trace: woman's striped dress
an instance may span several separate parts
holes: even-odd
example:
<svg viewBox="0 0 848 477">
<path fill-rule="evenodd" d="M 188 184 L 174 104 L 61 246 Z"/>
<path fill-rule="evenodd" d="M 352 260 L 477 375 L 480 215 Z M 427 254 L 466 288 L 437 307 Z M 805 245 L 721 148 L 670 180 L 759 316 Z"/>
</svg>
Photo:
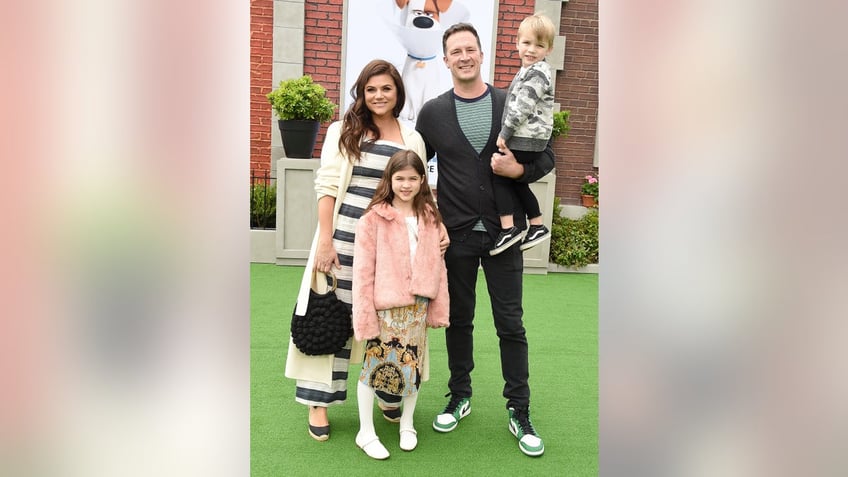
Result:
<svg viewBox="0 0 848 477">
<path fill-rule="evenodd" d="M 335 271 L 337 282 L 336 296 L 350 307 L 352 303 L 352 270 L 355 230 L 359 219 L 372 198 L 389 159 L 396 152 L 405 148 L 394 142 L 380 140 L 375 143 L 363 143 L 360 161 L 354 165 L 351 180 L 347 190 L 336 199 L 342 201 L 333 237 L 333 242 L 342 268 Z M 348 371 L 352 341 L 352 337 L 341 351 L 336 353 L 333 366 L 332 385 L 309 381 L 297 380 L 295 401 L 310 406 L 327 406 L 333 404 L 340 404 L 346 399 Z"/>
</svg>

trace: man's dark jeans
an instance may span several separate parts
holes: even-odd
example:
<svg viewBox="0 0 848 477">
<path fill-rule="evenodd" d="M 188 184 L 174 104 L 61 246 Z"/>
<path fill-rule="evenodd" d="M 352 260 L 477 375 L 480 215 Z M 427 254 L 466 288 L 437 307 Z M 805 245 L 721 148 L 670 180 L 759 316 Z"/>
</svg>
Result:
<svg viewBox="0 0 848 477">
<path fill-rule="evenodd" d="M 493 239 L 485 232 L 469 232 L 462 234 L 450 234 L 451 243 L 446 252 L 446 260 L 450 298 L 450 326 L 445 331 L 451 377 L 448 384 L 452 394 L 465 397 L 472 396 L 470 372 L 474 369 L 473 350 L 473 321 L 476 303 L 476 283 L 478 275 L 478 267 L 482 263 L 488 289 L 496 329 L 500 344 L 501 369 L 505 383 L 503 394 L 507 401 L 507 407 L 526 408 L 529 404 L 530 392 L 528 384 L 528 348 L 522 317 L 523 256 L 517 244 L 497 256 L 490 256 L 489 251 L 493 245 Z"/>
</svg>

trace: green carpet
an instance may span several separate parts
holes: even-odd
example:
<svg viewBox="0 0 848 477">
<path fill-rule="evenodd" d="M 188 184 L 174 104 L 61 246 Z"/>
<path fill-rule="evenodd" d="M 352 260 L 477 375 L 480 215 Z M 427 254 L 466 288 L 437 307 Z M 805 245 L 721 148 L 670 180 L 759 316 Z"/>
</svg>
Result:
<svg viewBox="0 0 848 477">
<path fill-rule="evenodd" d="M 535 427 L 545 441 L 546 453 L 537 459 L 521 454 L 515 438 L 508 431 L 497 341 L 483 275 L 479 273 L 475 339 L 472 411 L 452 433 L 442 434 L 431 429 L 432 418 L 445 407 L 448 377 L 443 330 L 430 330 L 431 380 L 422 384 L 414 417 L 420 445 L 411 453 L 398 448 L 397 425 L 386 422 L 375 408 L 375 428 L 392 457 L 382 462 L 371 460 L 353 443 L 359 424 L 354 390 L 359 365 L 351 367 L 348 400 L 344 405 L 331 407 L 329 414 L 332 426 L 331 439 L 317 443 L 307 435 L 306 408 L 294 401 L 294 382 L 283 375 L 291 314 L 304 268 L 259 264 L 251 264 L 251 476 L 326 475 L 374 475 L 378 472 L 423 475 L 537 475 L 594 476 L 598 474 L 598 275 L 572 274 L 524 275 L 524 315 L 530 349 L 531 416 Z"/>
</svg>

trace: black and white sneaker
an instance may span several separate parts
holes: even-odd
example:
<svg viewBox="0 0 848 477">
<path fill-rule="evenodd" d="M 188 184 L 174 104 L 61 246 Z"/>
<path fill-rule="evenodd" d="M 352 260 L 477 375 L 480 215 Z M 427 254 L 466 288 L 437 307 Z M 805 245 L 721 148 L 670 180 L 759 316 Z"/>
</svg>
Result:
<svg viewBox="0 0 848 477">
<path fill-rule="evenodd" d="M 550 238 L 551 234 L 545 225 L 530 225 L 528 231 L 523 240 L 520 246 L 521 251 L 526 250 Z"/>
<path fill-rule="evenodd" d="M 521 230 L 520 230 L 514 226 L 508 229 L 502 229 L 497 238 L 494 246 L 489 252 L 491 256 L 499 254 L 521 240 Z"/>
</svg>

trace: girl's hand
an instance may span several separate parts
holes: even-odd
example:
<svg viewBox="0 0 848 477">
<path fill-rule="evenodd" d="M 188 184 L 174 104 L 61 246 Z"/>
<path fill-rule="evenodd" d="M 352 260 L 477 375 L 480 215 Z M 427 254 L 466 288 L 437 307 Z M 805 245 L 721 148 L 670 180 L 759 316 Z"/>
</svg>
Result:
<svg viewBox="0 0 848 477">
<path fill-rule="evenodd" d="M 499 135 L 496 144 L 498 149 L 501 150 L 506 149 L 506 143 L 504 139 L 500 136 Z"/>
<path fill-rule="evenodd" d="M 444 223 L 440 223 L 440 241 L 439 245 L 442 256 L 444 256 L 446 250 L 450 244 L 450 240 Z"/>
<path fill-rule="evenodd" d="M 339 269 L 340 265 L 336 250 L 333 248 L 332 239 L 327 240 L 319 240 L 316 252 L 314 267 L 316 270 L 325 273 L 329 273 L 332 268 Z"/>
</svg>

